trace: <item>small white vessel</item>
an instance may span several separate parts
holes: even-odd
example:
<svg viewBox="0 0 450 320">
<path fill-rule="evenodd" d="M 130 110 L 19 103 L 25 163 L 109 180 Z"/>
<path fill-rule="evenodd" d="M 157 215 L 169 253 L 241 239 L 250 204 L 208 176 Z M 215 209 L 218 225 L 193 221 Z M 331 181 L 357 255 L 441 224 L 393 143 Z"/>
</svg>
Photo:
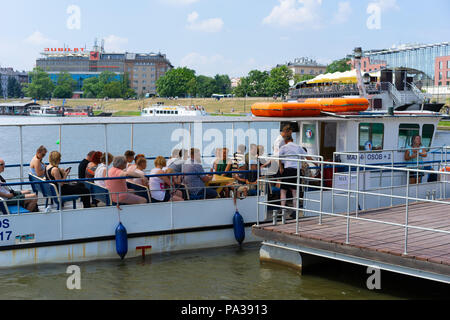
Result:
<svg viewBox="0 0 450 320">
<path fill-rule="evenodd" d="M 30 110 L 29 115 L 35 117 L 61 117 L 63 116 L 63 112 L 61 108 L 59 107 L 54 106 L 50 105 L 46 105 L 44 106 L 40 106 L 34 107 Z"/>
<path fill-rule="evenodd" d="M 155 104 L 150 107 L 144 108 L 141 113 L 141 116 L 147 117 L 170 116 L 188 116 L 193 117 L 206 116 L 207 114 L 203 106 L 165 106 L 161 104 Z"/>
</svg>

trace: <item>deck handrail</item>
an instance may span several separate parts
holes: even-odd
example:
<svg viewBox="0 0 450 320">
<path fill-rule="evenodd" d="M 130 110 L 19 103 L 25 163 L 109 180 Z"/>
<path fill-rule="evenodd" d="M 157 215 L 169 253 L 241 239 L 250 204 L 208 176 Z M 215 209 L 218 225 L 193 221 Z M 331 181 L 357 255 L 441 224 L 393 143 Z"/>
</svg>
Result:
<svg viewBox="0 0 450 320">
<path fill-rule="evenodd" d="M 320 200 L 307 199 L 305 195 L 302 198 L 298 197 L 285 200 L 297 200 L 307 201 L 320 204 L 320 209 L 308 208 L 300 208 L 298 205 L 294 208 L 275 204 L 270 201 L 258 201 L 258 205 L 269 206 L 282 209 L 293 209 L 296 213 L 296 234 L 299 234 L 299 211 L 304 211 L 319 215 L 319 225 L 321 225 L 323 220 L 322 216 L 330 216 L 343 218 L 347 219 L 346 244 L 350 244 L 350 221 L 357 220 L 394 226 L 404 228 L 405 239 L 404 244 L 404 254 L 408 255 L 408 233 L 410 229 L 422 230 L 442 234 L 450 234 L 450 231 L 435 228 L 425 227 L 410 224 L 408 218 L 409 208 L 410 202 L 420 202 L 450 205 L 450 201 L 447 201 L 447 190 L 445 187 L 445 195 L 440 188 L 440 200 L 434 199 L 435 195 L 433 191 L 433 197 L 429 198 L 430 194 L 428 194 L 426 199 L 417 197 L 417 192 L 419 184 L 411 184 L 409 178 L 406 179 L 405 195 L 389 194 L 380 192 L 370 191 L 370 192 L 360 188 L 360 173 L 363 173 L 362 169 L 370 168 L 371 169 L 397 171 L 403 172 L 416 174 L 421 173 L 436 173 L 436 171 L 412 168 L 397 168 L 382 166 L 353 163 L 344 163 L 315 160 L 316 165 L 320 165 L 322 172 L 324 165 L 353 167 L 357 168 L 357 174 L 352 174 L 351 170 L 344 174 L 348 179 L 343 183 L 348 185 L 346 190 L 344 185 L 339 187 L 333 186 L 329 187 L 322 185 L 309 185 L 308 180 L 317 180 L 303 175 L 299 169 L 297 173 L 297 183 L 280 181 L 276 182 L 282 185 L 288 185 L 293 188 L 311 188 L 315 191 L 320 191 Z M 365 196 L 372 196 L 403 200 L 406 203 L 405 208 L 405 224 L 386 221 L 363 218 L 359 216 L 359 212 L 367 209 L 360 209 L 360 195 Z M 347 197 L 346 213 L 338 214 L 334 212 L 334 196 L 339 196 Z M 259 157 L 268 160 L 274 160 L 298 162 L 298 168 L 302 162 L 311 162 L 300 155 L 292 155 L 297 158 L 265 157 Z M 332 212 L 327 212 L 323 210 L 323 191 L 332 191 L 331 198 L 332 208 Z M 450 182 L 450 172 L 439 172 L 441 179 L 438 183 L 443 183 L 446 187 Z M 275 178 L 258 178 L 258 183 L 273 183 Z M 410 196 L 411 190 L 416 185 L 416 196 Z M 351 208 L 350 198 L 355 199 L 355 208 Z M 356 213 L 354 217 L 351 212 Z M 345 209 L 344 205 L 341 209 Z M 335 195 L 334 192 L 339 192 Z"/>
</svg>

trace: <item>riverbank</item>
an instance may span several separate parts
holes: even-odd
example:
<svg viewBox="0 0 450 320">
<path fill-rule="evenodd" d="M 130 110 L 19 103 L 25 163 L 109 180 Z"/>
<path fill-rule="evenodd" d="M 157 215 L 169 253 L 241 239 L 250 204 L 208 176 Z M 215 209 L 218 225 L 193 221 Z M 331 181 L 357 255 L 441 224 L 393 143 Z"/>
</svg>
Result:
<svg viewBox="0 0 450 320">
<path fill-rule="evenodd" d="M 273 101 L 273 98 L 224 98 L 219 101 L 211 98 L 197 99 L 182 99 L 172 100 L 160 98 L 150 98 L 148 99 L 134 100 L 112 99 L 107 100 L 99 99 L 66 99 L 65 104 L 66 107 L 93 106 L 95 111 L 99 112 L 113 112 L 114 116 L 133 116 L 140 115 L 140 110 L 144 108 L 160 102 L 167 106 L 172 105 L 182 105 L 180 106 L 196 105 L 203 106 L 207 112 L 211 114 L 222 115 L 222 114 L 237 115 L 250 112 L 251 105 L 258 102 Z M 53 99 L 50 101 L 45 100 L 36 102 L 42 105 L 49 104 L 60 106 L 64 103 L 62 99 Z M 16 98 L 14 101 L 18 101 Z"/>
</svg>

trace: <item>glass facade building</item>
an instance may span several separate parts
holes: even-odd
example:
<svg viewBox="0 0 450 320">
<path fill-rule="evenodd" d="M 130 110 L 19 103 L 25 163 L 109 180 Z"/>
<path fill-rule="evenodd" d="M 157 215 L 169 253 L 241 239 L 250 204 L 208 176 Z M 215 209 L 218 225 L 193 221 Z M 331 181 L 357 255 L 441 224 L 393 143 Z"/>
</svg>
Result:
<svg viewBox="0 0 450 320">
<path fill-rule="evenodd" d="M 425 83 L 433 84 L 435 79 L 435 65 L 437 57 L 450 56 L 450 42 L 445 42 L 445 43 L 425 45 L 403 46 L 385 50 L 373 50 L 364 52 L 364 57 L 369 57 L 371 61 L 385 61 L 388 68 L 399 68 L 401 67 L 415 69 L 423 72 L 426 76 Z"/>
</svg>

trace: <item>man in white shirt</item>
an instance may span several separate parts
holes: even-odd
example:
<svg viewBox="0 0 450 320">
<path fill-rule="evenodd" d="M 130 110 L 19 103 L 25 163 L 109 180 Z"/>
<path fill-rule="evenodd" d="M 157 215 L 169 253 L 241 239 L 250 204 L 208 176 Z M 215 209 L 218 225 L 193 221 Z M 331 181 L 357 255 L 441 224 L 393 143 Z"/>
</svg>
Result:
<svg viewBox="0 0 450 320">
<path fill-rule="evenodd" d="M 290 125 L 285 125 L 282 129 L 279 136 L 277 138 L 274 143 L 273 148 L 273 154 L 274 158 L 279 156 L 280 148 L 285 145 L 285 140 L 284 142 L 285 137 L 292 136 L 293 131 Z M 268 173 L 272 175 L 279 174 L 279 170 L 278 161 L 272 160 L 267 162 L 262 166 L 263 168 L 268 167 Z"/>
<path fill-rule="evenodd" d="M 297 161 L 284 160 L 280 160 L 280 172 L 282 179 L 281 190 L 280 194 L 281 206 L 286 206 L 286 201 L 287 191 L 290 190 L 292 195 L 295 202 L 297 197 L 297 186 L 296 188 L 298 174 L 300 174 L 297 169 L 302 167 L 302 163 Z M 295 159 L 303 159 L 298 155 L 307 155 L 307 154 L 302 147 L 298 145 L 293 143 L 292 136 L 286 136 L 284 140 L 285 144 L 280 148 L 279 155 L 280 158 Z M 287 216 L 287 209 L 282 209 L 283 216 Z M 295 185 L 287 185 L 283 183 L 289 183 Z M 311 158 L 307 157 L 303 157 L 306 158 Z"/>
</svg>

